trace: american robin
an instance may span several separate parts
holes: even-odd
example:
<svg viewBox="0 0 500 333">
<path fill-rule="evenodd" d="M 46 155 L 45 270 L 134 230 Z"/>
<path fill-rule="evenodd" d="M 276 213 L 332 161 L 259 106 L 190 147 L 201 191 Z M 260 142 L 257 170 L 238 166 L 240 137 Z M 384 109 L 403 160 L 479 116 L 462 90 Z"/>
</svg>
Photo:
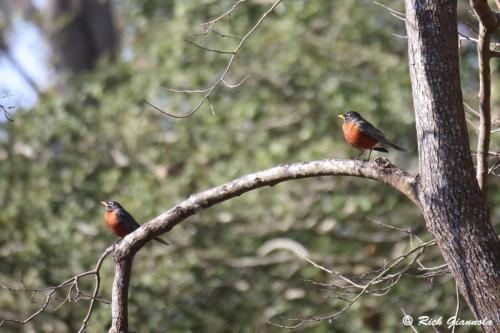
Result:
<svg viewBox="0 0 500 333">
<path fill-rule="evenodd" d="M 109 201 L 105 202 L 100 202 L 106 207 L 106 211 L 104 215 L 104 222 L 109 230 L 119 237 L 123 237 L 139 228 L 140 226 L 136 221 L 133 216 L 124 209 L 121 204 L 115 201 Z M 168 246 L 170 244 L 160 238 L 155 238 L 156 241 L 164 245 Z"/>
<path fill-rule="evenodd" d="M 383 133 L 372 125 L 371 123 L 362 118 L 359 113 L 353 111 L 349 111 L 345 113 L 337 116 L 345 120 L 342 127 L 346 142 L 361 151 L 359 155 L 355 158 L 358 159 L 363 154 L 365 150 L 370 150 L 368 160 L 370 159 L 371 151 L 374 150 L 384 152 L 388 152 L 387 148 L 393 148 L 400 151 L 406 151 L 405 149 L 395 144 L 388 141 Z"/>
</svg>

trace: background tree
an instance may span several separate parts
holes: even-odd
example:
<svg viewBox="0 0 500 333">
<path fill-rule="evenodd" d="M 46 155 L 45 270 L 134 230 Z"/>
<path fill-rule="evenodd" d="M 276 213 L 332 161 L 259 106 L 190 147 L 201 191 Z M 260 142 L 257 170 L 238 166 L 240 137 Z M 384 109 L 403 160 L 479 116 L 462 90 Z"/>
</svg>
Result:
<svg viewBox="0 0 500 333">
<path fill-rule="evenodd" d="M 47 0 L 45 6 L 45 21 L 54 52 L 54 63 L 61 72 L 77 73 L 94 69 L 98 60 L 104 56 L 113 57 L 116 47 L 117 39 L 109 1 L 89 0 L 73 0 L 69 1 L 59 0 Z"/>
</svg>

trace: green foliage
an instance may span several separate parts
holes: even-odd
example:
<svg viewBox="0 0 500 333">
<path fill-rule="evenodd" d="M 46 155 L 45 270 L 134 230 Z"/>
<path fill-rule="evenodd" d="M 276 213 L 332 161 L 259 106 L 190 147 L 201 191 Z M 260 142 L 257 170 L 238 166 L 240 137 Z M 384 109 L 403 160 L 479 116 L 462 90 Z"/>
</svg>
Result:
<svg viewBox="0 0 500 333">
<path fill-rule="evenodd" d="M 33 109 L 15 113 L 15 123 L 2 123 L 0 194 L 2 204 L 0 244 L 0 282 L 20 286 L 21 278 L 28 287 L 55 285 L 70 276 L 92 268 L 100 253 L 115 240 L 103 227 L 101 200 L 117 199 L 142 223 L 195 193 L 243 175 L 283 163 L 330 158 L 352 158 L 358 153 L 344 143 L 337 115 L 349 109 L 358 110 L 387 133 L 388 138 L 410 149 L 407 156 L 393 151 L 388 157 L 397 164 L 412 171 L 418 168 L 405 40 L 392 36 L 405 30 L 402 23 L 370 1 L 284 1 L 243 47 L 229 76 L 233 83 L 248 74 L 250 78 L 238 89 L 219 89 L 212 98 L 216 117 L 205 104 L 194 116 L 184 120 L 167 119 L 143 104 L 144 97 L 176 114 L 186 113 L 199 101 L 199 96 L 169 93 L 160 87 L 202 88 L 211 84 L 226 64 L 228 56 L 206 52 L 183 42 L 187 38 L 212 48 L 232 49 L 239 41 L 210 34 L 201 38 L 199 24 L 229 9 L 233 1 L 202 2 L 156 0 L 118 3 L 124 57 L 113 63 L 104 63 L 93 73 L 75 79 L 73 93 L 47 92 Z M 329 284 L 336 279 L 284 250 L 275 250 L 267 256 L 285 255 L 283 262 L 240 265 L 242 258 L 262 259 L 256 254 L 266 241 L 287 237 L 305 246 L 313 259 L 340 272 L 360 274 L 384 265 L 384 258 L 396 256 L 409 246 L 408 238 L 401 237 L 398 241 L 377 243 L 365 240 L 373 235 L 397 236 L 396 232 L 368 222 L 367 216 L 395 226 L 419 228 L 421 237 L 429 238 L 422 227 L 424 222 L 410 202 L 389 187 L 365 180 L 346 178 L 325 178 L 295 181 L 255 191 L 202 212 L 171 231 L 165 238 L 174 244 L 169 249 L 149 243 L 135 258 L 130 297 L 130 327 L 141 332 L 272 332 L 281 330 L 265 322 L 270 320 L 285 324 L 278 316 L 297 318 L 333 313 L 346 305 L 330 292 L 306 281 L 310 280 Z M 435 283 L 404 277 L 398 286 L 386 297 L 365 297 L 338 320 L 305 326 L 297 331 L 318 332 L 373 332 L 366 318 L 375 312 L 383 332 L 401 331 L 401 307 L 414 315 L 451 316 L 454 311 L 455 285 L 448 279 L 438 279 Z M 58 312 L 48 312 L 34 322 L 37 332 L 76 332 L 86 311 L 86 302 L 67 304 Z M 242 36 L 267 8 L 267 2 L 253 2 L 243 5 L 227 20 L 215 27 L 221 32 Z M 0 291 L 0 315 L 20 318 L 41 304 L 42 295 L 36 295 L 37 304 L 29 304 L 29 296 Z M 110 305 L 98 304 L 88 332 L 103 332 L 110 324 Z M 113 270 L 111 258 L 104 263 L 101 298 L 110 299 Z M 424 261 L 428 265 L 443 263 L 436 248 Z M 500 200 L 497 183 L 492 184 L 490 204 L 494 207 Z M 89 293 L 93 279 L 83 282 Z M 19 326 L 8 326 L 6 331 L 18 332 Z M 467 318 L 469 312 L 463 305 L 461 314 Z M 498 211 L 491 212 L 498 222 Z"/>
</svg>

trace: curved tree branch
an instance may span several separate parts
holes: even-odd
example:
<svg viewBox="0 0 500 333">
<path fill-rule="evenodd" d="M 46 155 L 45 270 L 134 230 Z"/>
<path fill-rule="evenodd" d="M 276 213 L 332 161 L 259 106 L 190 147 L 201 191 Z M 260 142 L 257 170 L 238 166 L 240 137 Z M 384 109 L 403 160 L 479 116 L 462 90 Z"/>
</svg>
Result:
<svg viewBox="0 0 500 333">
<path fill-rule="evenodd" d="M 116 271 L 112 294 L 112 326 L 109 332 L 127 332 L 127 305 L 128 285 L 133 257 L 148 241 L 170 230 L 188 217 L 195 214 L 201 210 L 258 188 L 275 185 L 288 180 L 325 176 L 354 176 L 376 180 L 390 185 L 404 194 L 418 206 L 416 187 L 417 181 L 415 177 L 396 167 L 387 160 L 380 158 L 374 161 L 344 160 L 333 159 L 280 165 L 267 170 L 250 174 L 197 194 L 192 195 L 186 200 L 155 218 L 124 238 L 117 246 L 115 250 Z"/>
</svg>

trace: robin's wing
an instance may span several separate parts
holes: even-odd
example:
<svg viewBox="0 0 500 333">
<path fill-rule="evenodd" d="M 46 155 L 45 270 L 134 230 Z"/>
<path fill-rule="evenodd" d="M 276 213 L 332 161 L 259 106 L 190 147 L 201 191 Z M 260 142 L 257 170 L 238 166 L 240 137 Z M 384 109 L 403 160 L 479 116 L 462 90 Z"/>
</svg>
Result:
<svg viewBox="0 0 500 333">
<path fill-rule="evenodd" d="M 140 227 L 140 226 L 136 221 L 131 214 L 124 210 L 119 210 L 118 214 L 119 222 L 130 232 L 134 231 Z"/>
<path fill-rule="evenodd" d="M 361 120 L 363 121 L 357 121 L 356 124 L 359 130 L 364 134 L 365 134 L 378 141 L 386 140 L 385 135 L 379 130 L 375 127 L 369 122 L 365 120 Z"/>
<path fill-rule="evenodd" d="M 400 151 L 405 151 L 405 149 L 399 146 L 388 141 L 383 133 L 366 120 L 362 120 L 364 121 L 359 121 L 356 123 L 358 128 L 361 132 L 378 141 L 379 144 L 384 147 L 390 147 Z"/>
<path fill-rule="evenodd" d="M 140 226 L 136 221 L 131 214 L 124 210 L 120 210 L 118 214 L 120 223 L 122 223 L 129 233 L 134 231 L 140 227 Z M 162 239 L 158 237 L 154 239 L 160 243 L 166 246 L 169 246 L 170 244 Z"/>
</svg>

